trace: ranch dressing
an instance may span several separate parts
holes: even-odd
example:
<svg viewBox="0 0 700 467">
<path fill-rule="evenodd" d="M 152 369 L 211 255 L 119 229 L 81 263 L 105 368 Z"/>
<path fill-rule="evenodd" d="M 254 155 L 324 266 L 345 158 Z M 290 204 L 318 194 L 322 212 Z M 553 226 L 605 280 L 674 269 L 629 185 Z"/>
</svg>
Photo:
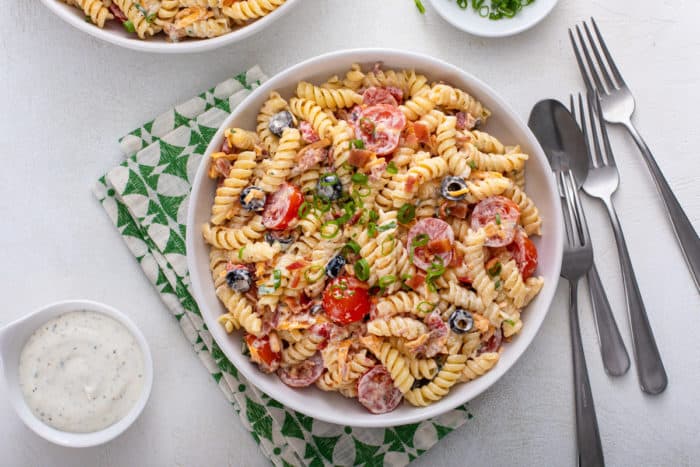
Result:
<svg viewBox="0 0 700 467">
<path fill-rule="evenodd" d="M 63 431 L 84 433 L 101 430 L 120 420 L 134 405 L 141 395 L 144 377 L 144 363 L 141 348 L 132 334 L 124 325 L 104 314 L 91 311 L 73 311 L 61 315 L 49 321 L 31 335 L 21 352 L 19 368 L 19 381 L 26 403 L 35 415 L 48 425 Z"/>
</svg>

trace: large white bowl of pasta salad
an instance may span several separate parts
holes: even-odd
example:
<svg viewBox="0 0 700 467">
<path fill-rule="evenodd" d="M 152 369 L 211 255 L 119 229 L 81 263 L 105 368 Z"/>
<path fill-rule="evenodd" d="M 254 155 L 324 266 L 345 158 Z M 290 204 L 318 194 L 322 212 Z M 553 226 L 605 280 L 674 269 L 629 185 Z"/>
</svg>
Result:
<svg viewBox="0 0 700 467">
<path fill-rule="evenodd" d="M 545 156 L 527 127 L 492 89 L 463 70 L 433 58 L 408 52 L 369 49 L 337 52 L 311 59 L 277 75 L 254 91 L 220 127 L 197 171 L 188 212 L 187 255 L 193 293 L 210 332 L 225 354 L 251 383 L 290 408 L 331 423 L 370 427 L 402 425 L 434 417 L 467 402 L 496 382 L 520 357 L 535 336 L 550 306 L 560 272 L 562 237 L 559 199 Z"/>
<path fill-rule="evenodd" d="M 133 50 L 161 53 L 189 53 L 211 50 L 237 42 L 263 29 L 290 10 L 299 0 L 41 0 L 49 9 L 62 19 L 78 29 L 104 41 Z"/>
</svg>

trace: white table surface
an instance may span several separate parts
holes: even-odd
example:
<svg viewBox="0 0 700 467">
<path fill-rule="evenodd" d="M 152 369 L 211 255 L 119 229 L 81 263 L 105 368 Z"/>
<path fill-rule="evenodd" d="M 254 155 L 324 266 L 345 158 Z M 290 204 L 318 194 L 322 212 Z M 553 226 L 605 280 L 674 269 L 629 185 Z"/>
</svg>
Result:
<svg viewBox="0 0 700 467">
<path fill-rule="evenodd" d="M 125 435 L 102 447 L 74 451 L 52 445 L 31 433 L 15 415 L 0 388 L 0 448 L 3 465 L 268 465 L 197 357 L 89 190 L 95 179 L 120 161 L 116 138 L 165 109 L 258 62 L 271 75 L 299 61 L 321 53 L 349 47 L 393 47 L 425 52 L 461 66 L 488 82 L 510 102 L 524 120 L 535 102 L 548 96 L 563 99 L 582 86 L 567 39 L 567 26 L 594 14 L 638 99 L 637 122 L 696 229 L 700 227 L 700 200 L 697 115 L 700 102 L 700 40 L 696 32 L 700 3 L 692 1 L 562 0 L 550 17 L 534 29 L 513 38 L 488 40 L 471 37 L 447 25 L 434 12 L 418 15 L 411 0 L 307 0 L 263 33 L 219 51 L 188 56 L 159 56 L 118 49 L 72 29 L 36 1 L 8 0 L 0 17 L 0 153 L 3 162 L 0 189 L 1 325 L 51 301 L 82 297 L 103 301 L 125 311 L 141 327 L 151 346 L 155 365 L 154 391 L 142 416 Z M 582 325 L 589 370 L 605 454 L 609 465 L 697 465 L 700 457 L 698 426 L 700 419 L 700 338 L 695 334 L 700 318 L 700 299 L 685 266 L 652 181 L 630 139 L 618 131 L 611 132 L 623 181 L 616 200 L 636 272 L 671 382 L 664 395 L 648 397 L 639 391 L 634 368 L 625 377 L 612 379 L 603 372 L 587 296 L 582 292 Z M 567 286 L 562 284 L 540 333 L 518 364 L 493 388 L 469 404 L 474 418 L 423 456 L 416 465 L 572 465 L 576 461 L 572 374 L 567 315 Z M 601 205 L 586 200 L 599 269 L 629 349 L 630 341 L 615 245 Z"/>
</svg>

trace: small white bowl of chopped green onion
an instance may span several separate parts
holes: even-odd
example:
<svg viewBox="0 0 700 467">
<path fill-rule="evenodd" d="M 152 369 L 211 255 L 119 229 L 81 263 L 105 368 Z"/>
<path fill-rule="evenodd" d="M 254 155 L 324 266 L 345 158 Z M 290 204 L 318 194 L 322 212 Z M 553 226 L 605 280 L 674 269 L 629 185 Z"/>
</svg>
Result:
<svg viewBox="0 0 700 467">
<path fill-rule="evenodd" d="M 501 37 L 514 35 L 522 32 L 534 26 L 547 16 L 556 4 L 558 0 L 415 0 L 416 6 L 422 13 L 430 7 L 456 28 L 471 34 L 484 37 Z"/>
</svg>

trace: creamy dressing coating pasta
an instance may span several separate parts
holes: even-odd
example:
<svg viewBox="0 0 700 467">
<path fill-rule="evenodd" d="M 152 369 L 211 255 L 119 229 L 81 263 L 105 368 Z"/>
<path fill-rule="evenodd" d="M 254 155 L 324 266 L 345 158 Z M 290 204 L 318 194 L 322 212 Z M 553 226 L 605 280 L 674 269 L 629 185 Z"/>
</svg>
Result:
<svg viewBox="0 0 700 467">
<path fill-rule="evenodd" d="M 509 145 L 485 131 L 490 111 L 466 91 L 442 82 L 431 83 L 426 76 L 412 70 L 364 69 L 355 63 L 345 75 L 331 77 L 324 83 L 299 82 L 294 96 L 271 93 L 258 113 L 256 129 L 227 128 L 222 151 L 212 154 L 209 175 L 219 181 L 210 222 L 203 226 L 203 237 L 212 247 L 210 262 L 217 294 L 227 310 L 219 320 L 227 332 L 245 330 L 246 351 L 263 372 L 275 372 L 290 387 L 311 386 L 356 398 L 374 414 L 391 410 L 403 399 L 416 406 L 426 406 L 444 397 L 455 384 L 480 377 L 496 365 L 504 343 L 513 339 L 527 322 L 524 309 L 543 287 L 542 278 L 535 276 L 537 251 L 529 236 L 541 234 L 542 220 L 534 203 L 524 192 L 526 155 L 517 144 Z M 188 8 L 216 8 L 216 0 L 187 0 Z"/>
<path fill-rule="evenodd" d="M 198 38 L 203 39 L 221 36 L 230 32 L 237 28 L 243 27 L 271 13 L 284 4 L 286 0 L 108 0 L 60 0 L 84 11 L 87 20 L 102 29 L 108 21 L 117 21 L 123 24 L 126 31 L 134 34 L 140 39 L 144 40 L 159 33 L 163 33 L 169 41 L 175 42 L 188 38 Z"/>
</svg>

